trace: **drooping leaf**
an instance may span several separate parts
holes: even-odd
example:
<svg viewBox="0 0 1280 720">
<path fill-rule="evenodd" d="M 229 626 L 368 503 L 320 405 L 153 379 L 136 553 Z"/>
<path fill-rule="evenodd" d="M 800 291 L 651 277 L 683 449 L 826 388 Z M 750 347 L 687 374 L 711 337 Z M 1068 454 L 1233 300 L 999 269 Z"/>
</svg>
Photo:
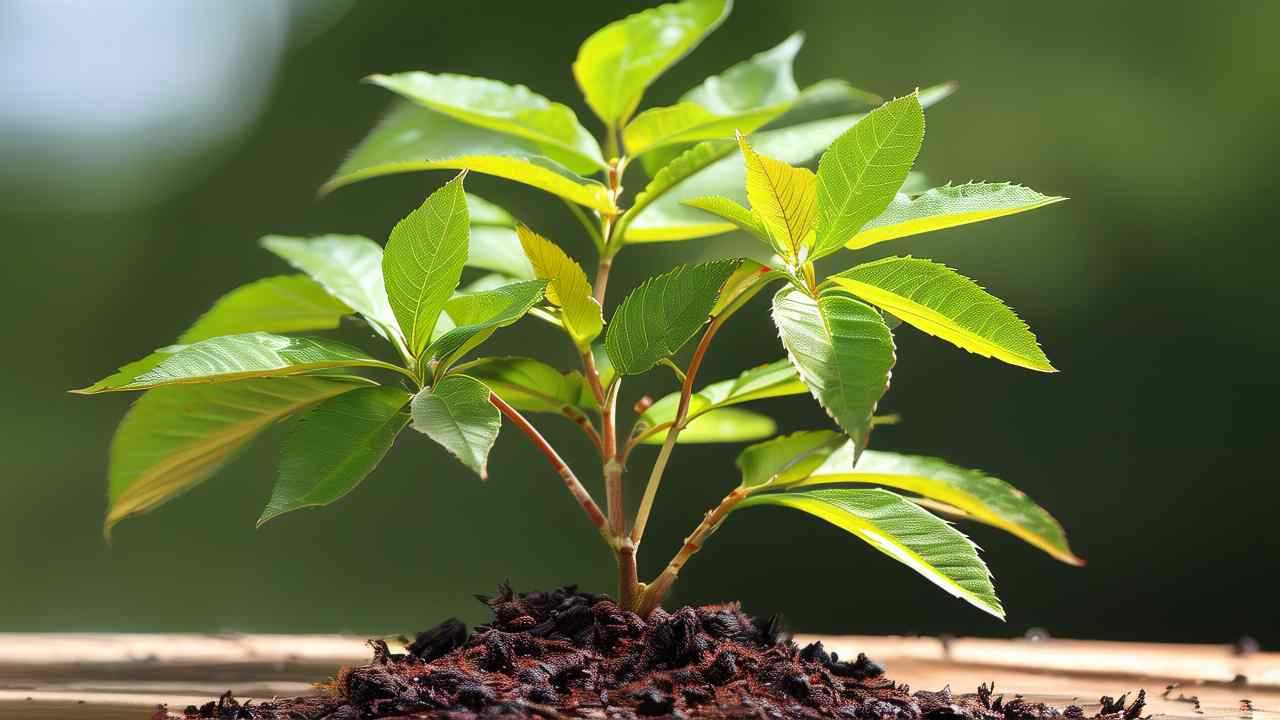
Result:
<svg viewBox="0 0 1280 720">
<path fill-rule="evenodd" d="M 713 383 L 690 395 L 687 417 L 693 419 L 714 410 L 742 403 L 769 398 L 801 394 L 807 391 L 795 370 L 785 358 L 778 361 L 747 370 L 735 378 Z M 674 421 L 678 410 L 680 392 L 675 392 L 658 399 L 637 420 L 650 428 Z"/>
<path fill-rule="evenodd" d="M 852 447 L 846 444 L 792 486 L 796 488 L 826 485 L 855 484 L 881 485 L 917 494 L 921 497 L 943 503 L 961 512 L 963 516 L 1004 530 L 1068 564 L 1082 565 L 1083 561 L 1072 553 L 1061 525 L 1044 509 L 1008 483 L 980 472 L 957 467 L 937 458 L 872 451 L 865 451 L 854 466 Z"/>
<path fill-rule="evenodd" d="M 457 286 L 468 254 L 469 218 L 463 187 L 463 173 L 426 198 L 421 206 L 397 223 L 391 232 L 382 263 L 388 298 L 405 336 L 409 352 L 416 356 L 420 355 L 429 342 L 442 308 Z"/>
<path fill-rule="evenodd" d="M 326 235 L 307 239 L 281 236 L 266 236 L 261 241 L 262 246 L 321 284 L 328 292 L 363 316 L 377 332 L 387 338 L 402 338 L 399 325 L 388 301 L 383 279 L 382 268 L 383 249 L 378 245 L 364 236 Z"/>
<path fill-rule="evenodd" d="M 784 487 L 809 476 L 828 459 L 835 450 L 848 441 L 844 435 L 828 430 L 798 432 L 778 437 L 748 447 L 739 454 L 736 463 L 743 476 L 742 486 L 746 488 L 773 487 Z M 851 456 L 848 468 L 852 468 Z"/>
<path fill-rule="evenodd" d="M 396 437 L 410 419 L 404 409 L 410 398 L 410 394 L 396 387 L 382 386 L 356 389 L 322 402 L 297 419 L 282 445 L 279 475 L 271 497 L 257 523 L 259 527 L 275 517 L 297 509 L 328 505 L 349 493 L 381 462 Z"/>
<path fill-rule="evenodd" d="M 1044 372 L 1055 372 L 1026 324 L 1010 309 L 971 280 L 943 265 L 926 260 L 909 257 L 891 257 L 861 265 L 831 277 L 832 281 L 862 299 L 881 308 L 915 327 L 981 356 L 995 358 L 1014 365 Z"/>
<path fill-rule="evenodd" d="M 768 229 L 760 218 L 749 209 L 728 198 L 716 196 L 707 196 L 684 201 L 684 205 L 704 211 L 719 217 L 748 233 L 772 247 L 772 242 Z"/>
<path fill-rule="evenodd" d="M 531 280 L 536 277 L 532 266 L 513 228 L 485 225 L 478 225 L 473 222 L 471 226 L 466 265 L 500 274 L 506 278 L 520 280 Z"/>
<path fill-rule="evenodd" d="M 443 169 L 470 170 L 530 185 L 578 204 L 604 211 L 611 209 L 606 188 L 598 182 L 584 178 L 543 155 L 537 144 L 525 139 L 469 124 L 435 111 L 405 102 L 392 110 L 351 153 L 322 189 L 324 193 L 360 180 L 399 173 Z"/>
<path fill-rule="evenodd" d="M 978 555 L 976 546 L 965 536 L 947 523 L 915 504 L 889 491 L 878 489 L 833 489 L 760 494 L 749 497 L 736 507 L 742 508 L 760 505 L 779 505 L 807 512 L 857 536 L 883 553 L 906 565 L 947 592 L 1000 619 L 1004 619 L 1004 610 L 995 593 L 988 568 Z"/>
<path fill-rule="evenodd" d="M 1040 208 L 1067 199 L 1062 197 L 1046 196 L 1023 186 L 1007 183 L 986 183 L 978 182 L 934 188 L 914 198 L 900 192 L 882 213 L 867 223 L 845 246 L 850 249 L 861 249 L 884 241 L 988 220 Z"/>
<path fill-rule="evenodd" d="M 163 349 L 154 355 L 129 365 L 110 377 L 89 387 L 73 391 L 79 394 L 95 394 L 100 392 L 141 390 L 167 385 L 219 383 L 245 379 L 293 375 L 335 368 L 365 367 L 400 370 L 395 366 L 373 358 L 357 348 L 335 341 L 322 338 L 292 337 L 257 332 L 213 338 L 189 345 Z"/>
<path fill-rule="evenodd" d="M 837 423 L 855 442 L 859 450 L 864 449 L 876 406 L 887 388 L 895 354 L 892 337 L 879 312 L 835 288 L 823 290 L 816 299 L 792 287 L 785 287 L 774 297 L 773 319 L 791 362 L 812 394 Z"/>
<path fill-rule="evenodd" d="M 524 316 L 542 298 L 546 282 L 541 279 L 508 284 L 489 291 L 458 295 L 450 299 L 444 307 L 455 326 L 440 336 L 430 345 L 425 354 L 430 357 L 456 359 L 485 340 L 497 329 L 511 325 Z"/>
<path fill-rule="evenodd" d="M 458 367 L 456 371 L 479 380 L 506 402 L 517 410 L 533 412 L 560 413 L 564 407 L 595 408 L 594 399 L 589 392 L 584 392 L 585 379 L 579 371 L 562 372 L 547 364 L 531 358 L 519 357 L 495 357 L 480 359 Z"/>
<path fill-rule="evenodd" d="M 240 287 L 223 296 L 185 332 L 178 339 L 178 344 L 188 344 L 219 336 L 261 331 L 280 333 L 338 328 L 341 318 L 352 313 L 352 309 L 331 295 L 318 283 L 303 275 L 266 278 Z"/>
<path fill-rule="evenodd" d="M 749 133 L 783 113 L 799 94 L 792 68 L 794 59 L 803 43 L 803 35 L 796 32 L 777 46 L 733 66 L 720 75 L 707 78 L 703 83 L 686 93 L 676 105 L 645 110 L 624 129 L 624 141 L 629 154 L 634 158 L 656 148 L 721 138 L 731 139 L 735 132 Z"/>
<path fill-rule="evenodd" d="M 710 32 L 722 22 L 731 9 L 731 0 L 686 0 L 652 8 L 611 23 L 592 35 L 583 43 L 573 64 L 573 73 L 589 105 L 608 127 L 621 127 L 635 111 L 647 86 L 667 69 L 686 55 Z"/>
<path fill-rule="evenodd" d="M 638 374 L 649 370 L 661 359 L 677 352 L 707 320 L 723 285 L 740 263 L 736 260 L 722 260 L 694 265 L 685 265 L 647 280 L 631 292 L 618 308 L 610 322 L 605 344 L 615 370 L 624 375 Z"/>
<path fill-rule="evenodd" d="M 795 168 L 786 163 L 757 153 L 753 150 L 744 136 L 739 135 L 738 140 L 746 167 L 746 190 L 752 211 L 766 227 L 773 246 L 780 255 L 791 263 L 803 262 L 810 244 L 816 209 L 816 178 L 812 172 L 804 168 Z"/>
<path fill-rule="evenodd" d="M 469 215 L 473 230 L 477 227 L 502 227 L 514 229 L 516 222 L 508 211 L 494 203 L 471 193 L 466 193 L 466 201 Z"/>
<path fill-rule="evenodd" d="M 916 95 L 912 94 L 892 101 L 873 111 L 837 139 L 823 155 L 819 163 L 817 186 L 818 205 L 815 242 L 813 252 L 815 258 L 827 255 L 844 246 L 864 225 L 883 212 L 902 186 L 921 147 L 925 130 L 923 108 Z"/>
<path fill-rule="evenodd" d="M 592 287 L 580 265 L 572 259 L 558 246 L 521 224 L 517 229 L 519 241 L 534 270 L 536 277 L 548 280 L 546 296 L 550 303 L 562 308 L 561 319 L 563 326 L 580 350 L 586 350 L 603 329 L 603 318 L 601 306 L 594 298 Z"/>
<path fill-rule="evenodd" d="M 109 480 L 109 507 L 106 519 L 107 530 L 126 517 L 149 510 L 207 479 L 264 429 L 293 414 L 332 397 L 367 386 L 363 383 L 320 377 L 297 377 L 249 380 L 225 385 L 195 385 L 164 387 L 145 393 L 133 404 L 117 430 L 111 446 Z"/>
<path fill-rule="evenodd" d="M 700 414 L 686 425 L 676 441 L 680 444 L 699 444 L 749 442 L 772 436 L 777 430 L 777 425 L 771 418 L 756 412 L 734 407 L 726 407 L 708 411 Z M 644 444 L 659 445 L 664 442 L 669 431 L 663 430 L 647 437 L 643 440 Z"/>
<path fill-rule="evenodd" d="M 573 110 L 562 104 L 552 102 L 522 85 L 512 85 L 489 79 L 453 74 L 432 74 L 424 72 L 407 72 L 390 75 L 372 75 L 368 81 L 392 91 L 413 102 L 467 123 L 533 141 L 541 154 L 579 174 L 591 174 L 603 170 L 606 166 L 594 137 L 580 125 Z"/>
<path fill-rule="evenodd" d="M 421 391 L 413 398 L 411 406 L 413 427 L 440 444 L 483 479 L 487 479 L 487 457 L 496 440 L 501 424 L 501 414 L 489 400 L 490 390 L 483 383 L 464 375 L 450 375 L 432 387 Z"/>
</svg>

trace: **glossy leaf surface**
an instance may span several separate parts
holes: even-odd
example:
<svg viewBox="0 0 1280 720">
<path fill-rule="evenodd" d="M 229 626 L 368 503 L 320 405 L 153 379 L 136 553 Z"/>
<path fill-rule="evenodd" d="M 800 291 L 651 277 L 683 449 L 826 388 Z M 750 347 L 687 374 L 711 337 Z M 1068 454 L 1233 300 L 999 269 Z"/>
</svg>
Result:
<svg viewBox="0 0 1280 720">
<path fill-rule="evenodd" d="M 441 445 L 483 479 L 487 478 L 487 458 L 499 432 L 501 419 L 499 411 L 489 400 L 490 391 L 483 383 L 464 375 L 451 375 L 432 387 L 419 392 L 413 399 L 411 405 L 413 427 Z"/>
<path fill-rule="evenodd" d="M 844 435 L 828 430 L 817 430 L 792 433 L 750 446 L 739 454 L 736 463 L 743 476 L 742 485 L 748 488 L 756 488 L 765 486 L 782 487 L 808 477 L 818 468 L 824 465 L 835 449 L 848 442 Z M 852 469 L 852 457 L 849 457 L 848 469 Z"/>
<path fill-rule="evenodd" d="M 700 444 L 746 442 L 758 440 L 773 435 L 777 429 L 776 423 L 770 418 L 760 413 L 734 407 L 725 407 L 704 412 L 689 422 L 677 438 L 678 444 Z M 668 431 L 664 430 L 645 438 L 644 444 L 659 445 L 665 441 Z"/>
<path fill-rule="evenodd" d="M 755 400 L 801 394 L 806 393 L 806 387 L 800 380 L 796 371 L 786 358 L 778 361 L 747 370 L 735 378 L 712 383 L 692 394 L 689 401 L 688 418 L 695 418 L 713 410 Z M 674 392 L 659 399 L 640 416 L 639 421 L 650 427 L 674 421 L 678 409 L 680 393 Z"/>
<path fill-rule="evenodd" d="M 867 223 L 845 246 L 850 249 L 860 249 L 888 240 L 989 220 L 1035 209 L 1065 200 L 1067 198 L 1043 195 L 1023 186 L 1007 183 L 984 183 L 978 182 L 934 188 L 914 197 L 899 192 L 882 213 Z"/>
<path fill-rule="evenodd" d="M 581 351 L 589 348 L 592 340 L 599 336 L 603 328 L 603 318 L 601 306 L 594 300 L 592 287 L 582 267 L 565 253 L 559 246 L 522 225 L 518 227 L 517 232 L 523 252 L 531 264 L 537 277 L 548 281 L 546 296 L 550 303 L 561 308 L 560 318 L 565 329 Z"/>
<path fill-rule="evenodd" d="M 240 287 L 223 296 L 185 332 L 178 339 L 178 344 L 189 344 L 215 337 L 258 331 L 278 333 L 333 329 L 340 324 L 341 318 L 352 313 L 352 308 L 334 297 L 314 280 L 302 275 L 266 278 Z"/>
<path fill-rule="evenodd" d="M 596 405 L 579 371 L 563 372 L 541 361 L 525 357 L 496 357 L 480 359 L 459 367 L 459 371 L 482 382 L 507 403 L 520 411 L 558 413 L 565 407 L 591 408 Z"/>
<path fill-rule="evenodd" d="M 261 240 L 262 246 L 312 278 L 336 298 L 363 316 L 379 334 L 387 338 L 400 337 L 399 324 L 387 298 L 382 271 L 383 249 L 365 236 L 327 235 L 312 238 L 268 236 Z"/>
</svg>

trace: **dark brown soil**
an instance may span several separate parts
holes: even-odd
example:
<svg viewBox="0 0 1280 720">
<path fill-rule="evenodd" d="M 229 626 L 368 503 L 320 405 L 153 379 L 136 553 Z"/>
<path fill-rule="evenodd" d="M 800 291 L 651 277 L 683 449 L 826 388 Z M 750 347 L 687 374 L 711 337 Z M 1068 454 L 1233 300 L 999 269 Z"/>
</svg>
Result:
<svg viewBox="0 0 1280 720">
<path fill-rule="evenodd" d="M 681 609 L 673 613 L 658 610 L 646 620 L 619 608 L 608 597 L 579 592 L 571 586 L 556 591 L 517 594 L 504 585 L 494 597 L 481 597 L 493 612 L 493 620 L 469 634 L 462 623 L 453 619 L 417 636 L 403 655 L 390 653 L 385 642 L 371 641 L 375 654 L 370 664 L 342 669 L 324 695 L 241 705 L 229 695 L 186 712 L 187 718 L 333 720 L 376 718 L 594 718 L 614 720 L 645 718 L 847 718 L 853 720 L 1081 720 L 1087 716 L 1078 705 L 1063 709 L 997 696 L 985 684 L 972 694 L 916 691 L 887 679 L 881 667 L 863 655 L 844 661 L 817 643 L 801 648 L 784 636 L 776 619 L 762 620 L 745 615 L 736 604 Z M 1143 693 L 1131 703 L 1104 697 L 1097 719 L 1136 720 L 1144 710 Z"/>
</svg>

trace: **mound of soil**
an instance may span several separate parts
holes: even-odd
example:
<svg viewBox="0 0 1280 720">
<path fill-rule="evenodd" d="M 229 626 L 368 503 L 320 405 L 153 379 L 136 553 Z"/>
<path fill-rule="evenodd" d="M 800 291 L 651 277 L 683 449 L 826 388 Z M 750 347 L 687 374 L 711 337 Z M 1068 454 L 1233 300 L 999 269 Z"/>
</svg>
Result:
<svg viewBox="0 0 1280 720">
<path fill-rule="evenodd" d="M 736 604 L 682 608 L 672 614 L 659 609 L 646 619 L 618 607 L 606 596 L 580 592 L 571 586 L 554 591 L 517 594 L 504 585 L 494 597 L 481 597 L 493 613 L 493 621 L 469 634 L 464 624 L 453 619 L 418 635 L 403 654 L 391 654 L 383 641 L 371 641 L 375 652 L 370 664 L 342 669 L 324 695 L 241 705 L 229 693 L 216 701 L 186 709 L 187 718 L 325 720 L 353 720 L 371 718 L 447 718 L 453 720 L 525 718 L 597 718 L 603 720 L 768 718 L 878 720 L 1081 720 L 1087 716 L 1078 705 L 1059 709 L 1017 698 L 1006 701 L 984 685 L 972 694 L 916 691 L 887 679 L 881 667 L 863 655 L 844 661 L 817 643 L 801 648 L 783 634 L 776 619 L 762 620 L 745 615 Z M 1132 703 L 1103 697 L 1101 711 L 1093 717 L 1108 720 L 1137 720 L 1145 703 L 1141 693 Z"/>
</svg>

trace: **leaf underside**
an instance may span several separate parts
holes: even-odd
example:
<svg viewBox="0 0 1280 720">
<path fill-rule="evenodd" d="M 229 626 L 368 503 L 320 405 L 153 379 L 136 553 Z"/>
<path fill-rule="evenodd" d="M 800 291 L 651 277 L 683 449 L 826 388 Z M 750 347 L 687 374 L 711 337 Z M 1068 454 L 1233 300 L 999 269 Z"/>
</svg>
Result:
<svg viewBox="0 0 1280 720">
<path fill-rule="evenodd" d="M 483 479 L 487 478 L 487 458 L 496 440 L 500 428 L 501 418 L 499 411 L 489 400 L 490 391 L 483 383 L 464 375 L 450 375 L 431 388 L 419 392 L 413 399 L 411 405 L 413 427 L 441 445 Z"/>
</svg>

